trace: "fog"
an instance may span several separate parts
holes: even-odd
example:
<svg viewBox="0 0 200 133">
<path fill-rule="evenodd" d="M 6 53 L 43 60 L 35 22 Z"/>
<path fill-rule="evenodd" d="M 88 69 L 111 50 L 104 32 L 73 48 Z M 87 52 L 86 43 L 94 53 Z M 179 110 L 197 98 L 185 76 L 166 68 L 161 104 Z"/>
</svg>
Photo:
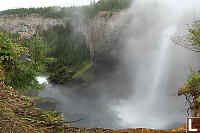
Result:
<svg viewBox="0 0 200 133">
<path fill-rule="evenodd" d="M 171 40 L 171 36 L 182 35 L 187 34 L 187 24 L 192 24 L 195 20 L 199 19 L 200 11 L 200 1 L 196 0 L 135 0 L 127 11 L 120 13 L 112 20 L 111 24 L 115 25 L 119 25 L 121 29 L 118 37 L 123 48 L 119 51 L 112 52 L 114 56 L 120 60 L 120 62 L 114 72 L 106 72 L 99 77 L 95 82 L 80 90 L 76 90 L 65 85 L 65 86 L 54 85 L 49 83 L 44 90 L 40 91 L 40 96 L 54 98 L 57 102 L 61 104 L 61 112 L 64 112 L 67 119 L 74 120 L 83 118 L 85 120 L 72 124 L 72 126 L 78 126 L 90 128 L 95 127 L 120 129 L 118 128 L 140 128 L 138 127 L 161 129 L 175 128 L 185 123 L 187 106 L 184 97 L 178 97 L 177 92 L 181 84 L 183 84 L 189 73 L 188 67 L 191 66 L 194 70 L 198 70 L 200 65 L 199 56 L 195 53 L 174 44 Z"/>
<path fill-rule="evenodd" d="M 132 87 L 133 91 L 131 96 L 126 100 L 122 100 L 116 109 L 119 113 L 119 117 L 124 120 L 124 125 L 132 127 L 165 128 L 172 128 L 174 124 L 183 123 L 185 120 L 185 112 L 180 111 L 185 108 L 184 106 L 184 99 L 176 96 L 179 87 L 186 77 L 189 65 L 194 69 L 198 69 L 199 61 L 198 55 L 173 44 L 170 36 L 182 35 L 186 34 L 187 29 L 186 25 L 191 23 L 198 19 L 198 15 L 200 2 L 194 0 L 190 1 L 180 0 L 135 0 L 130 10 L 128 12 L 131 14 L 127 16 L 127 19 L 132 19 L 125 34 L 125 43 L 124 56 L 123 61 L 132 77 Z M 126 20 L 126 17 L 121 20 Z"/>
</svg>

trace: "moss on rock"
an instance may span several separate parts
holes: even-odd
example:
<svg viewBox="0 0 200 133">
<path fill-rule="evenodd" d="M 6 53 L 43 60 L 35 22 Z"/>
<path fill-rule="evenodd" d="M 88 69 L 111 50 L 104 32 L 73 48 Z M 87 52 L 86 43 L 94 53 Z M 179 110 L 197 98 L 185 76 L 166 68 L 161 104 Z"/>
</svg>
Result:
<svg viewBox="0 0 200 133">
<path fill-rule="evenodd" d="M 72 79 L 73 76 L 76 72 L 76 70 L 72 67 L 65 66 L 63 67 L 62 68 L 57 70 L 50 78 L 51 81 L 58 84 L 62 84 L 66 81 L 72 80 L 73 78 Z"/>
</svg>

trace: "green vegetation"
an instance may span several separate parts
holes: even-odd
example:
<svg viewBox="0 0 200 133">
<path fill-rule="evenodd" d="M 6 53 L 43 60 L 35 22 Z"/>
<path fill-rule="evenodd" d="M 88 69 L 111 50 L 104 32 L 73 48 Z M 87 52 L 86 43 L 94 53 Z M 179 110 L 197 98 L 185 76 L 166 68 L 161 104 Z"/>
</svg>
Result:
<svg viewBox="0 0 200 133">
<path fill-rule="evenodd" d="M 192 69 L 190 68 L 192 72 L 189 76 L 186 83 L 179 89 L 178 94 L 179 95 L 184 95 L 186 99 L 189 104 L 189 107 L 187 111 L 187 112 L 189 116 L 189 112 L 190 108 L 192 111 L 192 115 L 195 116 L 199 116 L 200 113 L 199 110 L 200 94 L 200 71 L 196 72 L 192 71 Z M 199 51 L 200 53 L 200 21 L 195 21 L 192 26 L 188 28 L 189 33 L 185 36 L 180 37 L 180 36 L 173 38 L 173 41 L 177 44 L 182 46 L 190 50 L 198 53 Z"/>
<path fill-rule="evenodd" d="M 187 82 L 188 82 L 187 87 L 188 88 L 190 92 L 189 93 L 194 96 L 200 94 L 200 73 L 196 73 L 192 72 L 191 76 L 190 74 L 188 79 Z"/>
<path fill-rule="evenodd" d="M 72 80 L 81 79 L 84 81 L 89 81 L 93 78 L 93 74 L 91 70 L 90 59 L 90 53 L 89 49 L 86 44 L 84 35 L 79 31 L 71 26 L 70 23 L 65 26 L 56 26 L 46 31 L 40 33 L 41 37 L 46 41 L 42 41 L 37 35 L 29 40 L 22 39 L 15 44 L 10 45 L 8 41 L 7 45 L 11 48 L 5 51 L 4 56 L 0 56 L 3 63 L 6 59 L 6 65 L 3 66 L 2 73 L 5 72 L 4 81 L 9 85 L 19 90 L 25 90 L 30 87 L 35 88 L 41 88 L 37 83 L 35 77 L 37 76 L 45 70 L 45 65 L 47 64 L 50 75 L 50 79 L 56 83 L 64 83 L 65 81 Z M 77 13 L 84 13 L 79 16 L 87 19 L 95 17 L 99 13 L 103 12 L 104 17 L 111 17 L 115 11 L 119 11 L 128 7 L 133 0 L 101 0 L 96 3 L 92 1 L 89 6 L 71 7 L 55 7 L 33 8 L 10 9 L 5 11 L 1 11 L 1 15 L 5 15 L 24 16 L 32 14 L 34 15 L 38 15 L 49 18 L 60 18 L 69 17 L 71 22 L 76 22 L 77 18 Z M 14 59 L 13 62 L 9 60 Z M 45 57 L 47 52 L 47 58 Z M 9 53 L 9 56 L 5 55 Z M 9 51 L 14 49 L 14 51 Z M 29 58 L 27 61 L 27 57 Z"/>
<path fill-rule="evenodd" d="M 92 81 L 94 78 L 94 76 L 90 69 L 91 69 L 92 65 L 93 64 L 89 64 L 85 65 L 81 67 L 80 67 L 79 71 L 75 72 L 77 73 L 73 75 L 72 78 L 75 79 L 79 79 L 80 78 L 87 82 Z"/>
<path fill-rule="evenodd" d="M 17 58 L 19 57 L 21 52 L 23 52 L 23 48 L 19 45 L 14 42 L 13 41 L 10 37 L 9 38 L 8 32 L 2 32 L 1 30 L 0 35 L 0 45 L 1 43 L 0 48 L 0 61 L 2 64 L 6 64 L 5 63 L 10 61 L 11 62 L 12 62 Z"/>
<path fill-rule="evenodd" d="M 1 30 L 0 33 L 0 61 L 1 71 L 3 72 L 3 76 L 1 73 L 1 80 L 3 80 L 6 84 L 11 86 L 21 91 L 25 91 L 29 88 L 31 87 L 35 89 L 41 88 L 36 79 L 36 78 L 40 73 L 44 71 L 45 67 L 45 61 L 46 63 L 45 55 L 47 51 L 47 44 L 45 43 L 37 36 L 32 37 L 30 40 L 25 40 L 14 34 Z"/>
<path fill-rule="evenodd" d="M 86 17 L 86 18 L 90 18 L 95 16 L 102 11 L 118 11 L 122 9 L 124 9 L 128 7 L 132 1 L 133 0 L 101 0 L 97 2 L 98 3 L 92 2 L 89 6 L 73 7 L 62 7 L 64 8 L 58 7 L 53 7 L 35 8 L 28 8 L 12 9 L 6 10 L 1 12 L 1 15 L 12 15 L 25 16 L 31 14 L 39 14 L 44 17 L 51 18 L 62 18 L 67 16 L 69 17 L 73 17 L 73 13 L 77 12 L 78 11 L 82 12 Z"/>
<path fill-rule="evenodd" d="M 193 70 L 192 72 L 189 76 L 186 83 L 183 87 L 183 88 L 179 90 L 179 95 L 183 95 L 184 93 L 184 95 L 193 96 L 191 97 L 196 96 L 200 94 L 200 73 L 195 73 Z"/>
<path fill-rule="evenodd" d="M 21 17 L 22 17 L 32 14 L 36 14 L 34 15 L 39 14 L 41 16 L 48 18 L 62 18 L 66 16 L 70 17 L 71 15 L 72 17 L 72 12 L 76 12 L 74 11 L 79 10 L 79 7 L 63 7 L 65 8 L 57 7 L 46 7 L 42 8 L 43 7 L 39 8 L 27 8 L 13 9 L 9 9 L 1 12 L 1 15 L 17 15 Z"/>
<path fill-rule="evenodd" d="M 128 8 L 133 0 L 101 0 L 96 3 L 94 2 L 90 4 L 92 5 L 84 7 L 84 14 L 88 17 L 86 18 L 91 18 L 95 16 L 101 12 L 104 11 L 110 11 L 111 13 L 110 12 L 109 16 L 112 16 L 112 12 L 118 11 L 120 11 L 120 10 Z"/>
<path fill-rule="evenodd" d="M 48 69 L 51 74 L 52 72 L 50 79 L 56 83 L 63 83 L 68 80 L 72 80 L 75 78 L 72 78 L 75 73 L 85 67 L 85 64 L 89 64 L 90 58 L 90 52 L 86 44 L 85 39 L 85 38 L 81 32 L 77 31 L 74 30 L 70 25 L 64 26 L 66 27 L 60 26 L 56 26 L 49 30 L 42 33 L 41 34 L 41 35 L 46 41 L 49 45 L 51 50 L 48 52 L 47 57 L 55 59 L 54 62 L 49 63 L 48 65 Z"/>
<path fill-rule="evenodd" d="M 7 82 L 9 84 L 17 89 L 26 88 L 30 86 L 35 88 L 39 88 L 39 86 L 34 86 L 37 82 L 34 77 L 38 75 L 45 68 L 44 64 L 48 61 L 48 72 L 52 73 L 50 74 L 52 81 L 56 81 L 58 83 L 63 83 L 68 80 L 72 80 L 80 78 L 86 81 L 92 79 L 93 75 L 90 70 L 86 71 L 83 75 L 84 70 L 90 62 L 90 52 L 86 44 L 84 35 L 79 31 L 73 28 L 70 23 L 65 26 L 56 26 L 51 29 L 40 34 L 47 43 L 51 50 L 48 53 L 48 59 L 44 56 L 47 51 L 47 45 L 43 42 L 39 42 L 42 40 L 34 41 L 32 38 L 31 43 L 27 42 L 31 40 L 24 40 L 24 42 L 19 42 L 27 45 L 24 45 L 27 49 L 19 54 L 18 50 L 15 56 L 24 55 L 31 58 L 29 61 L 24 59 L 16 60 L 15 66 L 20 69 L 12 69 L 15 67 L 7 67 L 6 74 L 6 78 L 4 78 Z M 59 18 L 70 17 L 70 20 L 74 23 L 76 19 L 75 17 L 77 12 L 82 12 L 83 18 L 90 18 L 94 17 L 98 14 L 103 11 L 104 17 L 111 17 L 115 11 L 127 8 L 130 4 L 132 0 L 101 0 L 96 3 L 92 1 L 90 6 L 72 7 L 63 7 L 65 8 L 57 7 L 33 8 L 25 9 L 27 8 L 16 9 L 12 9 L 1 12 L 2 15 L 6 14 L 9 15 L 25 16 L 29 14 L 37 14 L 44 17 Z M 22 73 L 21 68 L 24 68 Z M 29 63 L 28 67 L 25 66 Z M 29 81 L 24 79 L 30 79 Z M 6 58 L 5 56 L 1 58 Z M 12 64 L 8 66 L 13 66 Z M 22 84 L 25 80 L 26 82 Z M 19 72 L 15 70 L 21 71 Z"/>
<path fill-rule="evenodd" d="M 108 11 L 113 10 L 115 11 L 123 9 L 129 7 L 132 1 L 133 0 L 101 0 L 99 1 L 95 4 L 98 8 L 98 10 L 103 11 Z"/>
<path fill-rule="evenodd" d="M 192 24 L 192 28 L 189 28 L 189 33 L 187 39 L 188 37 L 188 43 L 190 46 L 191 48 L 192 46 L 193 51 L 200 52 L 200 21 L 195 21 L 193 25 Z"/>
<path fill-rule="evenodd" d="M 195 52 L 200 52 L 200 19 L 199 21 L 195 21 L 192 26 L 188 28 L 189 33 L 185 36 L 178 36 L 171 39 L 175 42 L 175 43 L 184 47 L 187 49 L 188 49 Z"/>
<path fill-rule="evenodd" d="M 43 111 L 38 108 L 35 107 L 35 102 L 32 97 L 27 97 L 22 95 L 17 91 L 10 87 L 8 87 L 2 82 L 0 82 L 0 120 L 0 131 L 4 133 L 8 133 L 12 132 L 17 133 L 38 133 L 43 132 L 47 133 L 54 132 L 64 132 L 68 127 L 62 124 L 67 123 L 67 121 L 65 120 L 55 112 L 49 112 Z"/>
<path fill-rule="evenodd" d="M 196 73 L 193 70 L 192 72 L 189 76 L 186 83 L 180 88 L 178 92 L 178 96 L 184 95 L 186 99 L 187 103 L 188 101 L 189 106 L 187 110 L 187 113 L 189 117 L 189 110 L 193 111 L 192 112 L 192 116 L 197 117 L 195 116 L 199 116 L 200 112 L 199 111 L 200 95 L 200 71 Z"/>
<path fill-rule="evenodd" d="M 74 122 L 78 122 L 81 120 L 69 121 L 68 121 L 62 118 L 62 115 L 58 115 L 58 113 L 54 111 L 53 112 L 49 112 L 43 111 L 38 108 L 35 107 L 35 102 L 33 98 L 24 96 L 22 95 L 17 91 L 12 88 L 8 88 L 6 85 L 1 82 L 0 83 L 0 88 L 1 86 L 0 93 L 0 132 L 3 133 L 111 133 L 132 132 L 154 132 L 154 130 L 150 129 L 126 129 L 117 131 L 117 130 L 106 129 L 98 128 L 88 129 L 82 128 L 70 127 L 66 124 Z M 181 128 L 174 130 L 167 130 L 167 132 L 171 132 L 169 133 L 176 132 L 184 132 L 185 128 L 186 127 L 181 127 Z M 155 132 L 166 132 L 166 131 L 162 130 L 158 130 Z"/>
<path fill-rule="evenodd" d="M 180 36 L 173 38 L 173 41 L 177 44 L 182 46 L 188 49 L 196 52 L 200 52 L 200 21 L 195 21 L 192 26 L 188 28 L 189 33 L 185 36 L 181 37 Z M 200 72 L 196 73 L 190 68 L 192 72 L 187 80 L 187 82 L 185 86 L 184 84 L 184 88 L 180 89 L 179 93 L 180 95 L 185 94 L 185 95 L 191 97 L 189 96 L 195 97 L 199 95 L 200 95 Z"/>
<path fill-rule="evenodd" d="M 200 95 L 198 98 L 195 99 L 200 103 Z"/>
<path fill-rule="evenodd" d="M 64 27 L 62 26 L 56 26 L 49 30 L 42 33 L 42 37 L 46 40 L 49 45 L 51 49 L 51 50 L 48 54 L 49 57 L 53 57 L 57 59 L 57 61 L 55 64 L 73 65 L 81 64 L 83 62 L 88 62 L 90 59 L 90 55 L 89 50 L 86 45 L 85 38 L 82 33 L 81 33 L 77 31 L 73 31 L 73 28 L 69 25 L 68 25 Z"/>
<path fill-rule="evenodd" d="M 180 45 L 188 49 L 196 52 L 200 52 L 200 21 L 195 21 L 192 26 L 188 28 L 188 32 L 189 32 L 186 36 L 182 36 L 174 37 L 173 40 L 176 44 Z M 192 73 L 190 74 L 186 84 L 179 92 L 181 96 L 183 94 L 191 96 L 193 96 L 191 97 L 200 95 L 200 72 L 196 73 L 190 68 L 190 69 Z"/>
</svg>

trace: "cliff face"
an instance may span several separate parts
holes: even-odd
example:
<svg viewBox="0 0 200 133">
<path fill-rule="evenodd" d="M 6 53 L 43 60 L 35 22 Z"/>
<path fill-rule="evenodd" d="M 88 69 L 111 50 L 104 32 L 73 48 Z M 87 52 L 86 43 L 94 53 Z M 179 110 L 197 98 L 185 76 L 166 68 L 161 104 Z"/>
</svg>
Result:
<svg viewBox="0 0 200 133">
<path fill-rule="evenodd" d="M 109 44 L 110 38 L 110 32 L 112 31 L 111 27 L 108 26 L 109 20 L 109 19 L 100 16 L 96 16 L 94 19 L 90 20 L 89 20 L 88 24 L 82 25 L 81 29 L 85 29 L 86 32 L 82 32 L 85 34 L 86 38 L 86 42 L 90 50 L 91 55 L 94 59 L 95 55 L 96 54 L 100 54 L 104 53 L 110 49 Z"/>
<path fill-rule="evenodd" d="M 116 57 L 115 56 L 113 53 L 117 51 L 115 50 L 120 47 L 119 35 L 117 35 L 121 32 L 119 32 L 120 28 L 119 27 L 115 21 L 113 21 L 117 15 L 116 14 L 118 13 L 112 13 L 112 15 L 110 15 L 110 12 L 102 12 L 95 17 L 96 18 L 91 19 L 86 23 L 81 25 L 81 29 L 86 38 L 86 45 L 87 43 L 89 50 L 90 48 L 91 60 L 93 62 L 100 62 L 105 65 L 105 61 L 108 60 L 112 64 Z"/>
<path fill-rule="evenodd" d="M 91 61 L 93 61 L 95 57 L 95 56 L 104 55 L 110 52 L 113 42 L 113 33 L 115 32 L 116 28 L 111 21 L 112 16 L 108 14 L 110 13 L 105 12 L 103 12 L 98 15 L 92 19 L 90 19 L 86 22 L 82 22 L 81 21 L 79 25 L 76 25 L 75 30 L 77 30 L 81 31 L 84 35 L 86 39 L 86 43 L 88 47 L 90 50 L 91 57 Z M 6 15 L 0 16 L 0 28 L 16 33 L 17 33 L 23 37 L 27 37 L 28 38 L 35 33 L 41 30 L 47 30 L 57 25 L 61 25 L 65 26 L 70 18 L 59 19 L 47 18 L 42 17 L 37 14 L 31 14 L 33 15 L 23 16 L 14 16 L 10 15 L 8 16 Z"/>
<path fill-rule="evenodd" d="M 32 15 L 22 17 L 18 16 L 14 16 L 10 15 L 9 16 L 5 15 L 1 16 L 0 19 L 0 28 L 2 28 L 2 29 L 17 33 L 24 37 L 29 37 L 35 33 L 36 33 L 36 31 L 40 29 L 45 30 L 51 28 L 56 25 L 65 25 L 65 21 L 61 19 L 44 18 L 36 14 L 32 14 Z"/>
</svg>

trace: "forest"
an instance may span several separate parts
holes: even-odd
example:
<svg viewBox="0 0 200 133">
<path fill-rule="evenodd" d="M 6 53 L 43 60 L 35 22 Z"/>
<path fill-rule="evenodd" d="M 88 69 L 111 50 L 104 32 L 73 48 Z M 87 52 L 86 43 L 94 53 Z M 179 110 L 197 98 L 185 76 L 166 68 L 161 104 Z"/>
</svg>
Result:
<svg viewBox="0 0 200 133">
<path fill-rule="evenodd" d="M 92 2 L 89 6 L 71 7 L 53 7 L 35 8 L 26 8 L 14 9 L 10 9 L 0 12 L 0 15 L 15 15 L 24 16 L 35 13 L 40 15 L 44 17 L 51 18 L 63 18 L 67 16 L 69 17 L 73 17 L 74 16 L 70 16 L 76 11 L 79 11 L 86 15 L 86 18 L 90 18 L 94 17 L 99 13 L 102 11 L 119 11 L 128 7 L 132 1 L 133 0 L 101 0 L 97 2 L 98 3 Z"/>
<path fill-rule="evenodd" d="M 45 68 L 45 64 L 47 63 L 46 56 L 48 49 L 47 43 L 43 41 L 36 35 L 29 40 L 24 39 L 20 37 L 16 34 L 1 30 L 0 33 L 0 52 L 1 58 L 0 62 L 1 70 L 1 80 L 5 82 L 5 84 L 9 85 L 16 89 L 21 91 L 22 92 L 26 92 L 28 88 L 32 87 L 33 88 L 37 89 L 41 88 L 41 87 L 36 79 L 36 76 L 40 75 L 40 73 L 44 72 Z"/>
<path fill-rule="evenodd" d="M 85 37 L 82 33 L 78 31 L 74 31 L 72 27 L 71 27 L 69 23 L 66 27 L 60 26 L 56 26 L 51 29 L 48 30 L 41 33 L 40 35 L 48 44 L 51 50 L 47 53 L 47 57 L 49 58 L 53 58 L 55 62 L 51 62 L 48 66 L 48 73 L 49 71 L 51 77 L 50 78 L 51 80 L 57 83 L 63 83 L 68 80 L 73 80 L 73 76 L 80 71 L 86 67 L 90 64 L 90 53 L 89 49 L 86 44 Z M 87 80 L 89 79 L 84 79 Z"/>
</svg>

